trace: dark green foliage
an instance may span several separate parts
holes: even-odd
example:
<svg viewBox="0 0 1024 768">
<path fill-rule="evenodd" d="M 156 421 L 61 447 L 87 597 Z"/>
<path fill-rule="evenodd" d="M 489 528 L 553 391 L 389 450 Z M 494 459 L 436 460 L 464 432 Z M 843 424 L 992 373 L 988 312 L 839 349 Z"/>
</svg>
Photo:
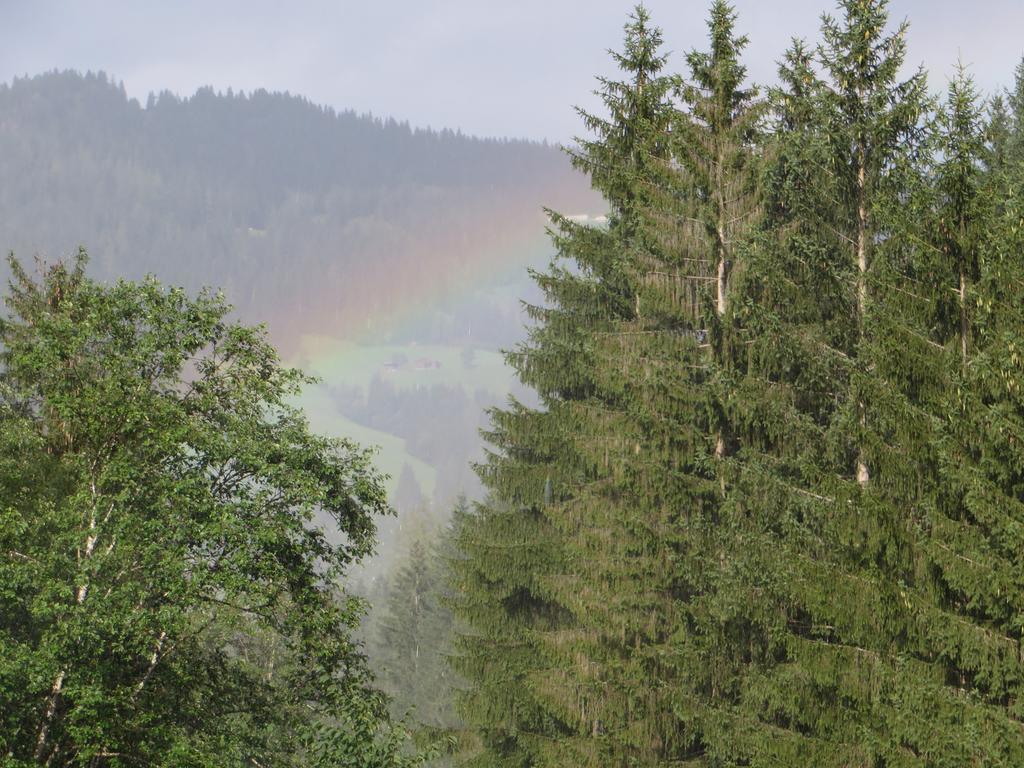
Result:
<svg viewBox="0 0 1024 768">
<path fill-rule="evenodd" d="M 195 299 L 151 281 L 104 286 L 85 277 L 83 256 L 74 263 L 44 266 L 36 279 L 14 261 L 6 317 L 0 323 L 0 751 L 9 765 L 92 766 L 358 765 L 370 768 L 406 764 L 383 717 L 384 700 L 370 689 L 362 657 L 350 638 L 362 611 L 358 602 L 338 590 L 338 579 L 373 547 L 374 516 L 387 511 L 384 489 L 367 453 L 348 441 L 318 438 L 288 401 L 307 379 L 298 371 L 282 368 L 260 329 L 229 322 L 223 298 L 205 292 Z M 345 763 L 327 757 L 340 748 L 353 756 Z"/>
<path fill-rule="evenodd" d="M 620 648 L 602 648 L 613 628 L 599 617 L 608 617 L 607 594 L 587 588 L 618 568 L 613 551 L 595 548 L 602 541 L 620 543 L 614 499 L 604 495 L 621 455 L 633 444 L 615 429 L 621 423 L 626 395 L 603 377 L 604 342 L 640 312 L 635 272 L 624 251 L 643 239 L 641 213 L 650 195 L 641 182 L 664 155 L 669 80 L 661 76 L 660 33 L 650 25 L 646 12 L 639 7 L 627 27 L 624 51 L 615 57 L 627 81 L 601 80 L 601 92 L 609 117 L 582 114 L 595 139 L 581 142 L 572 158 L 611 205 L 608 228 L 592 228 L 552 213 L 559 258 L 547 273 L 535 275 L 548 304 L 527 308 L 537 322 L 527 343 L 508 357 L 523 382 L 539 392 L 542 410 L 515 403 L 491 414 L 495 425 L 488 435 L 491 454 L 480 475 L 494 495 L 494 503 L 483 506 L 458 541 L 465 559 L 457 567 L 457 611 L 472 631 L 461 638 L 457 666 L 469 686 L 459 708 L 469 725 L 481 734 L 479 765 L 577 764 L 601 759 L 603 748 L 594 738 L 609 728 L 624 728 L 610 714 L 621 711 L 621 700 L 607 685 L 607 672 L 623 654 Z M 584 526 L 574 510 L 595 509 Z"/>
<path fill-rule="evenodd" d="M 566 614 L 555 604 L 544 600 L 538 577 L 559 563 L 559 553 L 549 526 L 527 508 L 508 509 L 492 503 L 475 508 L 458 528 L 455 543 L 459 554 L 452 562 L 452 603 L 455 614 L 467 627 L 456 639 L 451 666 L 467 683 L 456 695 L 457 708 L 473 740 L 464 746 L 461 763 L 482 768 L 524 768 L 535 764 L 545 746 L 569 734 L 568 725 L 552 715 L 537 697 L 532 684 L 542 678 L 546 663 L 533 633 L 565 624 Z"/>
<path fill-rule="evenodd" d="M 1011 165 L 1019 166 L 1024 163 L 1024 57 L 1015 70 L 1014 86 L 1006 93 L 1006 106 L 1010 125 L 1006 145 L 1006 153 L 1008 161 Z"/>
<path fill-rule="evenodd" d="M 541 765 L 603 765 L 633 761 L 648 765 L 675 748 L 675 737 L 660 728 L 666 686 L 671 685 L 671 664 L 666 665 L 665 644 L 677 622 L 672 601 L 665 599 L 673 584 L 666 525 L 679 514 L 666 500 L 651 498 L 650 449 L 661 440 L 644 435 L 652 427 L 664 435 L 663 423 L 651 422 L 650 393 L 636 385 L 635 374 L 655 363 L 645 358 L 658 342 L 647 337 L 659 327 L 665 311 L 654 304 L 651 283 L 660 285 L 656 257 L 643 255 L 660 249 L 648 221 L 669 156 L 668 130 L 674 114 L 670 101 L 674 80 L 665 76 L 661 34 L 642 7 L 637 7 L 626 27 L 622 53 L 613 55 L 624 80 L 600 80 L 605 116 L 582 115 L 594 138 L 581 142 L 573 162 L 587 173 L 610 207 L 607 230 L 586 230 L 561 224 L 555 245 L 572 270 L 555 271 L 539 279 L 553 309 L 534 314 L 540 322 L 523 357 L 533 366 L 520 377 L 539 390 L 547 410 L 537 415 L 565 446 L 538 468 L 536 499 L 541 502 L 549 481 L 551 502 L 542 505 L 542 514 L 560 536 L 564 569 L 552 571 L 543 581 L 559 605 L 572 615 L 570 624 L 542 635 L 544 653 L 556 667 L 537 683 L 547 705 L 575 730 L 572 737 L 545 747 Z M 566 370 L 545 363 L 552 350 L 560 354 L 567 341 L 582 346 L 586 389 L 566 391 Z M 508 433 L 515 443 L 532 444 L 537 426 L 526 421 L 526 430 Z M 692 346 L 692 340 L 674 334 L 668 347 Z M 598 296 L 598 313 L 591 314 L 585 289 Z M 553 379 L 533 379 L 538 370 Z"/>
<path fill-rule="evenodd" d="M 1006 106 L 1006 101 L 1000 94 L 993 98 L 988 111 L 988 118 L 986 128 L 986 136 L 990 146 L 986 164 L 990 169 L 1002 171 L 1006 168 L 1007 162 L 1008 145 L 1013 129 Z"/>
<path fill-rule="evenodd" d="M 611 210 L 607 229 L 585 227 L 555 215 L 555 242 L 564 261 L 537 278 L 550 303 L 530 310 L 537 321 L 528 344 L 510 357 L 522 380 L 539 391 L 544 410 L 516 407 L 494 413 L 493 453 L 483 475 L 491 490 L 512 509 L 485 512 L 479 520 L 503 520 L 515 534 L 517 567 L 531 568 L 527 584 L 533 602 L 518 605 L 516 614 L 536 646 L 522 674 L 523 685 L 567 732 L 556 738 L 547 731 L 523 757 L 538 765 L 650 765 L 671 763 L 700 750 L 695 730 L 680 723 L 676 713 L 702 676 L 694 643 L 682 630 L 693 622 L 684 599 L 700 590 L 699 555 L 704 526 L 721 493 L 712 463 L 719 422 L 702 387 L 708 383 L 708 327 L 717 305 L 709 288 L 750 216 L 749 152 L 756 124 L 736 54 L 745 42 L 732 34 L 732 10 L 719 3 L 711 20 L 712 52 L 690 56 L 695 82 L 683 88 L 685 113 L 670 102 L 679 81 L 662 74 L 661 36 L 641 6 L 627 25 L 623 53 L 614 57 L 627 80 L 601 80 L 607 117 L 583 116 L 595 139 L 582 142 L 572 158 L 604 196 Z M 488 668 L 466 676 L 478 695 L 486 696 Z M 550 556 L 530 567 L 541 537 Z M 474 629 L 488 631 L 478 617 L 464 616 Z"/>
<path fill-rule="evenodd" d="M 939 290 L 934 270 L 921 263 L 916 216 L 921 214 L 927 104 L 922 75 L 898 81 L 905 46 L 903 28 L 887 34 L 885 2 L 843 2 L 841 20 L 824 19 L 824 43 L 813 52 L 798 44 L 788 53 L 782 69 L 783 86 L 774 96 L 778 119 L 766 166 L 765 219 L 751 247 L 738 322 L 747 341 L 742 361 L 744 402 L 736 429 L 740 448 L 731 469 L 735 477 L 725 508 L 742 556 L 725 567 L 728 603 L 742 632 L 734 641 L 747 646 L 746 663 L 727 699 L 738 718 L 708 745 L 723 760 L 822 765 L 891 764 L 949 748 L 916 710 L 927 710 L 932 720 L 957 719 L 955 699 L 934 682 L 943 676 L 936 658 L 943 619 L 917 548 L 920 521 L 935 481 L 934 404 L 941 395 L 940 350 L 931 315 Z M 756 609 L 742 605 L 756 595 Z"/>
<path fill-rule="evenodd" d="M 843 0 L 839 18 L 824 17 L 821 45 L 794 44 L 783 60 L 769 121 L 744 81 L 732 9 L 722 1 L 711 5 L 711 51 L 688 55 L 689 81 L 663 75 L 659 36 L 638 8 L 617 61 L 629 79 L 601 82 L 607 117 L 583 116 L 594 137 L 573 154 L 610 206 L 608 228 L 586 228 L 555 216 L 555 243 L 566 262 L 537 277 L 549 303 L 534 308 L 530 342 L 510 357 L 522 380 L 539 391 L 543 407 L 497 410 L 484 477 L 495 499 L 469 520 L 461 539 L 467 720 L 484 738 L 481 765 L 501 754 L 509 765 L 909 766 L 1017 765 L 1024 757 L 1020 716 L 1022 603 L 1016 578 L 1020 481 L 1021 233 L 1014 154 L 1020 128 L 1016 95 L 993 104 L 987 129 L 974 88 L 964 73 L 950 85 L 947 106 L 937 111 L 920 72 L 902 81 L 906 25 L 890 30 L 885 0 Z"/>
<path fill-rule="evenodd" d="M 955 312 L 937 324 L 946 346 L 944 401 L 939 404 L 938 466 L 939 480 L 923 532 L 922 553 L 934 582 L 935 603 L 956 620 L 956 631 L 945 631 L 935 654 L 945 668 L 944 683 L 974 704 L 956 713 L 959 721 L 971 723 L 972 736 L 947 749 L 949 765 L 972 760 L 1012 764 L 1024 759 L 1024 738 L 1019 729 L 1018 694 L 1024 675 L 1020 652 L 1022 593 L 1006 577 L 1014 571 L 1023 540 L 1015 532 L 1020 489 L 1014 436 L 1021 418 L 1016 350 L 1023 329 L 1016 275 L 1021 273 L 1021 207 L 1002 173 L 983 173 L 984 143 L 979 100 L 969 79 L 962 75 L 950 85 L 948 102 L 942 116 L 941 158 L 936 175 L 938 244 L 947 266 L 942 286 L 955 297 Z"/>
</svg>

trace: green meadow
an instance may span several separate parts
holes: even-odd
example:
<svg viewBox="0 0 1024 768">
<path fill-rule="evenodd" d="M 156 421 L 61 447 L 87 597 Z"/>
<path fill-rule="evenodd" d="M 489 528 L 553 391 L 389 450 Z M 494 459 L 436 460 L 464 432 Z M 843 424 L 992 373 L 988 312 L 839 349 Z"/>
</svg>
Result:
<svg viewBox="0 0 1024 768">
<path fill-rule="evenodd" d="M 316 431 L 352 439 L 361 445 L 378 448 L 377 466 L 390 476 L 388 487 L 393 494 L 403 465 L 409 464 L 421 489 L 429 496 L 433 493 L 436 482 L 436 469 L 408 452 L 403 438 L 353 422 L 340 411 L 332 390 L 360 390 L 365 393 L 374 377 L 379 376 L 400 391 L 439 385 L 462 387 L 470 396 L 479 389 L 502 397 L 511 389 L 513 377 L 500 352 L 475 349 L 469 357 L 462 347 L 433 345 L 364 345 L 323 336 L 305 336 L 295 357 L 289 362 L 319 379 L 321 383 L 306 388 L 297 403 L 306 411 Z"/>
</svg>

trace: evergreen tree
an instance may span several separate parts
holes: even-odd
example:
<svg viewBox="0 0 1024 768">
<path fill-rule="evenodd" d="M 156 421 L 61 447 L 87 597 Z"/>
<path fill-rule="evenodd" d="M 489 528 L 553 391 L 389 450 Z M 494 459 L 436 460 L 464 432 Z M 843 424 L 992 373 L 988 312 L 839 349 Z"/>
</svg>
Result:
<svg viewBox="0 0 1024 768">
<path fill-rule="evenodd" d="M 665 283 L 658 253 L 663 249 L 651 224 L 651 210 L 662 193 L 670 149 L 670 128 L 675 112 L 669 99 L 676 79 L 663 74 L 662 36 L 642 6 L 636 8 L 627 26 L 622 52 L 614 57 L 624 79 L 600 81 L 605 116 L 581 114 L 593 138 L 582 142 L 573 159 L 607 201 L 610 211 L 607 231 L 576 231 L 563 225 L 557 243 L 562 257 L 573 260 L 582 273 L 582 281 L 558 271 L 539 281 L 556 311 L 537 314 L 541 326 L 531 339 L 540 354 L 569 338 L 579 339 L 578 364 L 586 365 L 589 391 L 565 393 L 565 380 L 553 387 L 543 382 L 549 418 L 567 445 L 548 468 L 553 490 L 543 512 L 561 536 L 565 569 L 547 580 L 557 599 L 574 616 L 571 626 L 542 638 L 556 668 L 542 690 L 553 709 L 574 726 L 574 736 L 550 747 L 541 765 L 604 765 L 655 764 L 678 747 L 666 699 L 674 674 L 665 645 L 678 626 L 676 606 L 672 599 L 671 524 L 679 514 L 662 479 L 650 471 L 665 455 L 661 437 L 669 431 L 639 382 L 676 348 L 693 348 L 692 336 L 665 333 L 660 350 L 652 335 L 661 338 L 667 309 L 659 304 Z M 607 304 L 588 309 L 579 288 L 607 297 Z M 565 320 L 573 320 L 572 336 L 566 333 Z M 520 377 L 529 384 L 532 371 Z"/>
<path fill-rule="evenodd" d="M 988 143 L 988 155 L 985 159 L 986 166 L 990 171 L 1001 172 L 1005 170 L 1008 160 L 1009 144 L 1012 133 L 1012 124 L 1005 100 L 1000 93 L 992 98 L 988 111 L 988 118 L 986 128 L 986 136 Z"/>
<path fill-rule="evenodd" d="M 683 108 L 674 127 L 673 156 L 681 165 L 693 216 L 686 222 L 696 228 L 692 243 L 687 243 L 694 251 L 707 253 L 710 258 L 692 258 L 689 262 L 714 270 L 714 316 L 720 320 L 727 314 L 730 302 L 729 279 L 736 261 L 742 233 L 750 226 L 754 212 L 753 153 L 763 111 L 755 100 L 756 90 L 743 87 L 747 71 L 738 58 L 749 39 L 735 33 L 736 14 L 732 6 L 723 0 L 714 0 L 708 22 L 711 47 L 709 52 L 692 51 L 687 57 L 690 70 L 690 82 L 682 88 Z M 716 447 L 716 454 L 721 455 L 724 447 Z"/>
<path fill-rule="evenodd" d="M 659 713 L 662 728 L 673 731 L 676 743 L 659 755 L 666 765 L 705 757 L 710 745 L 706 734 L 720 729 L 722 694 L 734 681 L 736 670 L 729 645 L 738 628 L 724 621 L 716 600 L 724 595 L 719 571 L 740 545 L 726 523 L 723 506 L 732 454 L 740 447 L 734 423 L 747 395 L 738 388 L 736 358 L 746 348 L 736 330 L 735 282 L 746 272 L 746 244 L 759 213 L 759 193 L 756 174 L 760 158 L 764 109 L 755 89 L 745 84 L 746 70 L 739 59 L 748 39 L 735 33 L 736 13 L 728 2 L 713 1 L 708 19 L 709 51 L 688 53 L 689 77 L 680 89 L 682 105 L 673 124 L 672 163 L 650 221 L 662 243 L 660 270 L 675 275 L 677 286 L 663 280 L 654 288 L 660 299 L 647 301 L 667 309 L 649 340 L 656 343 L 643 353 L 646 359 L 657 360 L 664 383 L 645 374 L 639 385 L 650 391 L 638 415 L 650 439 L 647 488 L 658 490 L 650 497 L 669 509 L 680 510 L 659 537 L 671 543 L 672 580 L 665 595 L 676 604 L 670 615 L 676 622 L 664 648 L 651 647 L 652 655 L 674 659 L 673 675 Z M 657 477 L 667 478 L 658 489 Z"/>
<path fill-rule="evenodd" d="M 979 280 L 979 251 L 982 229 L 988 222 L 987 199 L 983 191 L 982 161 L 986 152 L 979 99 L 972 81 L 961 65 L 956 79 L 951 82 L 945 107 L 940 117 L 939 158 L 935 182 L 937 197 L 935 215 L 937 219 L 938 246 L 944 265 L 953 271 L 955 318 L 950 318 L 948 309 L 945 316 L 936 317 L 933 322 L 943 329 L 940 334 L 959 339 L 961 368 L 965 372 L 968 363 L 972 333 L 970 290 Z"/>
<path fill-rule="evenodd" d="M 845 765 L 899 759 L 907 731 L 894 738 L 892 717 L 905 701 L 932 689 L 925 664 L 906 675 L 895 649 L 907 634 L 921 631 L 918 612 L 937 619 L 924 578 L 919 580 L 913 550 L 920 505 L 928 486 L 932 419 L 924 405 L 936 392 L 932 376 L 916 376 L 936 362 L 926 309 L 933 289 L 920 276 L 913 239 L 906 234 L 906 212 L 919 196 L 926 102 L 922 74 L 898 81 L 905 51 L 904 26 L 888 34 L 885 2 L 854 0 L 841 3 L 842 19 L 824 18 L 822 44 L 814 51 L 796 42 L 779 71 L 784 85 L 774 93 L 777 121 L 767 168 L 764 219 L 747 255 L 735 322 L 745 344 L 736 346 L 740 401 L 733 418 L 738 450 L 728 469 L 731 481 L 719 528 L 731 546 L 716 576 L 713 611 L 725 642 L 713 657 L 732 672 L 719 700 L 722 716 L 707 729 L 707 751 L 721 760 L 790 764 Z M 906 727 L 920 739 L 923 720 Z M 935 639 L 918 636 L 921 647 Z"/>
<path fill-rule="evenodd" d="M 491 479 L 513 479 L 505 493 L 529 492 L 543 498 L 542 517 L 559 536 L 562 572 L 548 567 L 538 580 L 572 616 L 570 625 L 536 633 L 546 657 L 540 696 L 573 732 L 573 737 L 548 742 L 536 761 L 544 765 L 666 764 L 691 754 L 696 747 L 695 729 L 681 726 L 677 710 L 691 701 L 679 693 L 704 677 L 694 644 L 686 638 L 686 596 L 700 591 L 702 564 L 697 557 L 720 494 L 711 456 L 722 453 L 722 406 L 709 405 L 708 326 L 725 311 L 727 278 L 736 242 L 752 211 L 751 144 L 757 119 L 737 56 L 746 41 L 733 33 L 734 15 L 727 3 L 715 3 L 710 20 L 711 52 L 689 56 L 694 82 L 680 89 L 688 111 L 681 115 L 668 101 L 677 79 L 662 76 L 661 36 L 640 7 L 628 26 L 624 53 L 615 58 L 630 80 L 601 82 L 608 118 L 583 115 L 597 139 L 582 142 L 573 159 L 608 200 L 612 212 L 607 231 L 584 228 L 556 216 L 560 254 L 575 261 L 578 271 L 555 268 L 538 279 L 552 306 L 532 309 L 538 322 L 528 347 L 515 357 L 522 379 L 540 390 L 547 410 L 498 413 L 494 443 L 504 450 L 490 461 Z M 720 319 L 714 337 L 721 351 Z"/>
<path fill-rule="evenodd" d="M 930 626 L 926 660 L 942 668 L 941 682 L 947 687 L 927 703 L 934 721 L 963 724 L 964 733 L 955 739 L 943 738 L 940 728 L 917 742 L 916 749 L 923 757 L 951 764 L 1015 764 L 1024 759 L 1024 740 L 1017 723 L 1016 696 L 1024 677 L 1019 647 L 1021 595 L 1013 573 L 1022 540 L 1014 534 L 1017 503 L 1014 490 L 1019 466 L 1009 434 L 1018 430 L 1021 413 L 1016 391 L 1015 341 L 1023 328 L 1013 273 L 1020 268 L 1019 208 L 1001 173 L 983 173 L 986 151 L 981 107 L 972 82 L 962 70 L 950 86 L 947 103 L 942 114 L 934 186 L 932 274 L 941 277 L 933 300 L 935 338 L 944 345 L 946 358 L 918 375 L 941 376 L 944 389 L 934 403 L 937 449 L 933 454 L 938 477 L 921 523 L 920 570 L 929 576 L 933 604 L 946 615 L 945 626 Z"/>
<path fill-rule="evenodd" d="M 452 684 L 447 664 L 452 630 L 452 615 L 444 602 L 447 568 L 438 551 L 418 540 L 413 543 L 407 558 L 389 582 L 385 615 L 379 620 L 375 654 L 376 666 L 380 669 L 379 681 L 399 709 L 398 716 L 408 713 L 418 726 L 435 729 L 452 727 L 455 723 L 451 709 Z"/>
<path fill-rule="evenodd" d="M 720 639 L 707 614 L 714 566 L 724 479 L 723 462 L 732 446 L 728 417 L 734 396 L 731 369 L 731 277 L 742 270 L 742 244 L 756 212 L 755 153 L 761 111 L 738 58 L 747 41 L 735 32 L 735 12 L 726 2 L 714 2 L 709 15 L 709 51 L 688 54 L 689 80 L 679 85 L 680 107 L 670 112 L 669 148 L 643 183 L 649 195 L 642 213 L 644 237 L 630 245 L 642 311 L 602 339 L 602 367 L 610 388 L 624 392 L 624 416 L 616 432 L 630 437 L 609 487 L 617 526 L 610 537 L 616 569 L 591 576 L 597 599 L 585 615 L 604 629 L 604 648 L 620 646 L 606 683 L 620 698 L 605 695 L 607 717 L 600 764 L 670 765 L 702 755 L 709 696 L 721 682 L 708 663 Z"/>
<path fill-rule="evenodd" d="M 996 94 L 989 102 L 984 132 L 986 145 L 981 162 L 985 167 L 988 177 L 984 183 L 995 209 L 1001 210 L 1004 202 L 1013 192 L 1024 177 L 1024 60 L 1015 68 L 1013 88 Z"/>
<path fill-rule="evenodd" d="M 1006 149 L 1010 164 L 1017 167 L 1024 163 L 1024 57 L 1017 66 L 1014 73 L 1014 86 L 1006 93 L 1006 103 L 1010 120 L 1009 138 Z"/>
<path fill-rule="evenodd" d="M 537 759 L 545 744 L 567 736 L 567 725 L 552 714 L 535 693 L 533 675 L 543 673 L 544 665 L 534 633 L 566 623 L 565 611 L 544 597 L 535 575 L 553 567 L 561 560 L 550 529 L 529 507 L 508 508 L 491 501 L 470 512 L 454 537 L 459 557 L 452 559 L 452 607 L 462 628 L 454 643 L 451 667 L 466 685 L 455 693 L 457 709 L 474 741 L 462 746 L 460 764 L 485 768 L 525 768 L 540 764 Z"/>
<path fill-rule="evenodd" d="M 484 477 L 497 500 L 477 513 L 462 533 L 460 612 L 476 632 L 461 639 L 470 692 L 487 749 L 518 765 L 911 765 L 1018 764 L 1022 740 L 1015 719 L 1020 682 L 1017 509 L 1019 492 L 1019 296 L 1020 214 L 1009 173 L 994 172 L 1011 153 L 1015 117 L 994 112 L 991 147 L 984 148 L 980 107 L 967 77 L 958 77 L 934 126 L 921 72 L 901 81 L 906 24 L 889 33 L 885 0 L 843 0 L 841 19 L 824 18 L 821 46 L 793 45 L 781 67 L 782 87 L 773 91 L 774 133 L 761 151 L 758 106 L 744 84 L 732 9 L 722 1 L 711 6 L 711 51 L 689 55 L 690 82 L 679 86 L 680 108 L 668 103 L 671 86 L 642 8 L 636 11 L 619 64 L 634 77 L 603 85 L 609 119 L 584 116 L 597 139 L 581 143 L 574 158 L 610 203 L 608 229 L 589 229 L 555 217 L 557 246 L 570 265 L 536 276 L 550 304 L 530 309 L 538 325 L 510 361 L 542 397 L 542 410 L 514 405 L 497 413 Z M 488 643 L 502 664 L 482 664 Z M 763 197 L 751 180 L 762 166 Z"/>
<path fill-rule="evenodd" d="M 609 595 L 598 590 L 603 579 L 615 578 L 632 543 L 622 525 L 613 478 L 636 443 L 636 427 L 623 421 L 628 395 L 606 377 L 609 342 L 643 311 L 632 248 L 644 238 L 642 216 L 651 192 L 643 184 L 666 154 L 667 100 L 672 80 L 661 75 L 660 32 L 651 26 L 646 11 L 639 6 L 627 26 L 624 50 L 614 57 L 629 80 L 601 80 L 601 92 L 608 116 L 581 115 L 596 138 L 580 142 L 572 157 L 610 204 L 608 228 L 590 228 L 553 213 L 554 239 L 561 261 L 535 277 L 549 303 L 527 308 L 536 323 L 528 343 L 508 356 L 523 382 L 537 390 L 544 406 L 539 411 L 516 403 L 492 414 L 491 455 L 481 474 L 497 501 L 478 515 L 465 538 L 470 565 L 492 575 L 496 561 L 507 564 L 503 577 L 489 580 L 504 608 L 486 617 L 479 602 L 463 597 L 462 615 L 487 643 L 496 629 L 515 644 L 507 649 L 489 646 L 491 666 L 468 667 L 466 662 L 477 644 L 472 635 L 464 637 L 460 668 L 472 687 L 463 713 L 471 722 L 482 710 L 494 714 L 486 731 L 492 745 L 517 741 L 523 759 L 537 765 L 588 764 L 601 760 L 601 736 L 621 723 L 625 698 L 607 680 L 629 643 L 617 618 L 628 592 Z M 495 703 L 510 702 L 510 694 L 519 696 L 518 707 L 496 710 Z M 504 672 L 506 684 L 495 690 L 492 669 Z M 484 531 L 491 535 L 490 550 L 480 547 Z M 632 437 L 619 431 L 628 425 Z"/>
</svg>

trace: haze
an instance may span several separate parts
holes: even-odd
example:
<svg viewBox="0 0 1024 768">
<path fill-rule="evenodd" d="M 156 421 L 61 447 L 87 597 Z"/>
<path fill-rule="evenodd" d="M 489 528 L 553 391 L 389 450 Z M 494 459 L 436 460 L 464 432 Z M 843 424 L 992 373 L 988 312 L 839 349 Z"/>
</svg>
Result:
<svg viewBox="0 0 1024 768">
<path fill-rule="evenodd" d="M 522 0 L 514 4 L 465 0 L 365 3 L 312 0 L 295 5 L 265 0 L 183 1 L 164 3 L 117 0 L 95 3 L 54 0 L 5 0 L 0 3 L 0 82 L 53 69 L 103 70 L 124 82 L 129 94 L 144 101 L 148 93 L 168 89 L 187 96 L 198 87 L 281 90 L 304 95 L 318 103 L 407 120 L 416 126 L 448 127 L 476 135 L 567 141 L 580 131 L 572 105 L 594 108 L 594 75 L 611 71 L 606 49 L 619 47 L 622 26 L 632 4 L 626 0 Z M 1014 0 L 994 0 L 970 4 L 948 0 L 896 0 L 890 4 L 891 18 L 911 20 L 909 61 L 929 68 L 933 90 L 942 88 L 958 52 L 986 92 L 1009 83 L 1022 51 L 1018 30 L 1024 27 L 1024 5 Z M 738 0 L 739 28 L 752 38 L 746 59 L 755 81 L 771 81 L 777 59 L 794 35 L 815 39 L 820 14 L 834 6 L 822 0 Z M 706 1 L 653 0 L 647 4 L 674 54 L 673 70 L 682 71 L 681 53 L 704 42 Z"/>
</svg>

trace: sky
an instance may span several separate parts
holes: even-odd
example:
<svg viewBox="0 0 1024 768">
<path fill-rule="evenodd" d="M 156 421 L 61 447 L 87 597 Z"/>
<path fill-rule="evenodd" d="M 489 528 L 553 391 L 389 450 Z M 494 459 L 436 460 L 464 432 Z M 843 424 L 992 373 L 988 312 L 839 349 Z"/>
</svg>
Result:
<svg viewBox="0 0 1024 768">
<path fill-rule="evenodd" d="M 614 73 L 607 50 L 619 48 L 623 26 L 634 3 L 625 0 L 269 0 L 0 0 L 0 82 L 55 69 L 100 70 L 123 82 L 129 94 L 144 102 L 148 93 L 168 90 L 187 96 L 201 86 L 249 91 L 259 88 L 302 94 L 316 103 L 405 120 L 416 126 L 457 129 L 474 135 L 568 142 L 583 129 L 573 107 L 596 109 L 595 76 Z M 981 89 L 988 92 L 1011 83 L 1014 69 L 1024 51 L 1024 0 L 890 0 L 892 20 L 910 20 L 909 63 L 926 65 L 933 90 L 944 90 L 955 61 L 965 61 Z M 754 81 L 772 82 L 777 61 L 794 36 L 817 41 L 821 13 L 835 11 L 834 0 L 735 0 L 739 30 L 751 37 L 745 60 Z M 646 0 L 655 23 L 663 29 L 672 71 L 683 71 L 685 51 L 705 47 L 707 0 Z"/>
</svg>

